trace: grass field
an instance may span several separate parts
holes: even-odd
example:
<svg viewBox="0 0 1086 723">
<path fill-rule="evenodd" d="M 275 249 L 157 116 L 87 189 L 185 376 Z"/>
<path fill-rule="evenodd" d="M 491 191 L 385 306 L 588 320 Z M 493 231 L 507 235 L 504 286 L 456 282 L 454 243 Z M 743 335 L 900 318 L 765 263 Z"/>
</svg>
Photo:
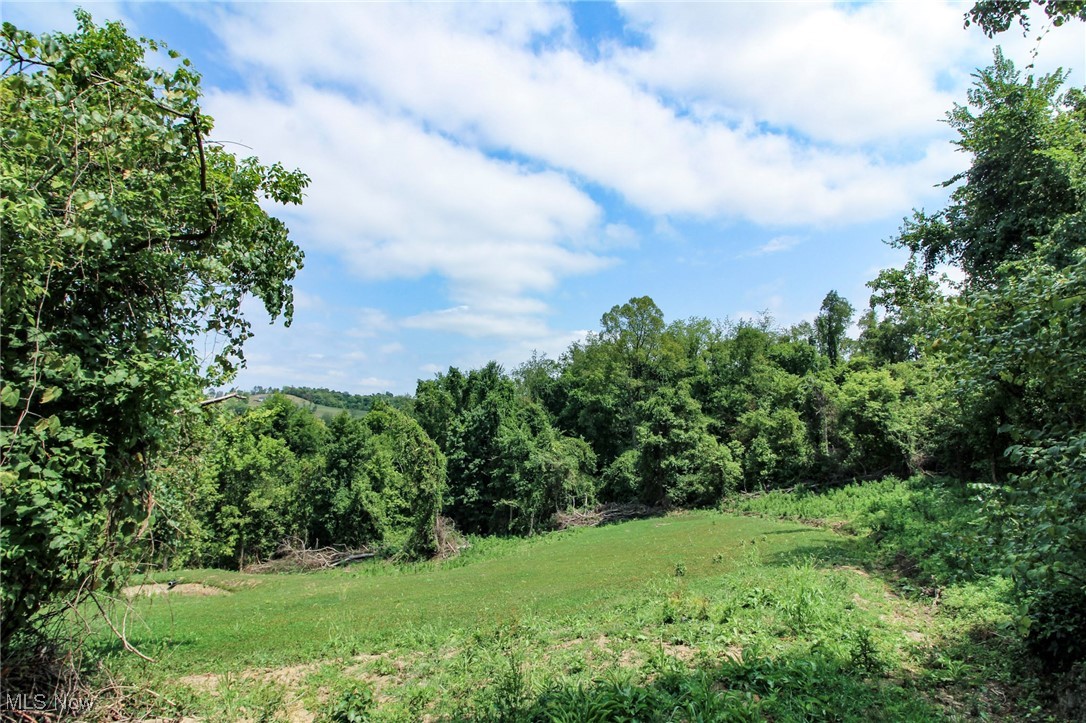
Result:
<svg viewBox="0 0 1086 723">
<path fill-rule="evenodd" d="M 989 591 L 966 586 L 946 591 L 938 607 L 923 597 L 911 599 L 869 567 L 861 540 L 825 529 L 757 517 L 698 512 L 518 540 L 480 540 L 457 560 L 400 567 L 378 562 L 322 573 L 256 576 L 204 570 L 175 573 L 171 576 L 228 592 L 212 596 L 168 595 L 138 599 L 127 613 L 128 639 L 157 662 L 148 664 L 125 652 L 108 633 L 94 638 L 115 676 L 135 685 L 128 711 L 219 720 L 662 720 L 868 720 L 1023 719 L 1032 716 L 1030 698 L 1015 701 L 997 655 L 975 645 L 978 630 L 996 638 L 1009 616 Z"/>
<path fill-rule="evenodd" d="M 350 415 L 354 417 L 363 417 L 366 413 L 360 410 L 328 406 L 314 403 L 300 397 L 289 394 L 281 394 L 297 405 L 312 412 L 316 416 L 323 419 L 330 419 L 346 411 Z M 243 404 L 244 408 L 250 409 L 258 407 L 271 394 L 255 394 L 249 396 Z"/>
</svg>

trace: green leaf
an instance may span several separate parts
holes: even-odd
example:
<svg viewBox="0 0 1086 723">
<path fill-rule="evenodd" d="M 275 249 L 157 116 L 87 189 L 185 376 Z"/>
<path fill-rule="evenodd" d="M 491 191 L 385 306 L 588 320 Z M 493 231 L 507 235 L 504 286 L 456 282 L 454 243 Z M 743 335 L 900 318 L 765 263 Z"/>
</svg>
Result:
<svg viewBox="0 0 1086 723">
<path fill-rule="evenodd" d="M 5 384 L 1 390 L 0 388 L 0 402 L 3 406 L 12 407 L 18 405 L 20 398 L 18 390 L 13 386 L 9 384 Z"/>
</svg>

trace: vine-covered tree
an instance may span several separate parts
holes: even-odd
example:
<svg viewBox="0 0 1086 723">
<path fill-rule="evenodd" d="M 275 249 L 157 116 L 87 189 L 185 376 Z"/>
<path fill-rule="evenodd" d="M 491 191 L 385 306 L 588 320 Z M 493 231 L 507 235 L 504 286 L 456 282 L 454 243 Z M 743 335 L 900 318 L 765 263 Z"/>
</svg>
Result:
<svg viewBox="0 0 1086 723">
<path fill-rule="evenodd" d="M 248 294 L 260 299 L 272 318 L 292 318 L 291 280 L 304 258 L 283 224 L 263 210 L 262 202 L 299 203 L 308 180 L 303 173 L 236 157 L 209 139 L 213 122 L 200 111 L 200 76 L 181 58 L 172 71 L 149 68 L 144 53 L 165 49 L 155 42 L 133 40 L 119 22 L 97 26 L 85 12 L 79 12 L 76 32 L 36 36 L 4 23 L 0 51 L 6 65 L 0 85 L 2 278 L 0 481 L 2 488 L 3 645 L 54 603 L 111 583 L 121 571 L 113 552 L 140 535 L 156 506 L 147 469 L 206 385 L 225 380 L 242 361 L 241 345 L 251 334 L 240 305 Z M 195 341 L 216 333 L 220 346 L 213 359 L 201 359 Z"/>
<path fill-rule="evenodd" d="M 846 332 L 852 321 L 854 309 L 850 303 L 835 290 L 831 290 L 824 299 L 815 322 L 816 338 L 820 349 L 828 358 L 832 366 L 836 365 L 840 359 Z"/>
</svg>

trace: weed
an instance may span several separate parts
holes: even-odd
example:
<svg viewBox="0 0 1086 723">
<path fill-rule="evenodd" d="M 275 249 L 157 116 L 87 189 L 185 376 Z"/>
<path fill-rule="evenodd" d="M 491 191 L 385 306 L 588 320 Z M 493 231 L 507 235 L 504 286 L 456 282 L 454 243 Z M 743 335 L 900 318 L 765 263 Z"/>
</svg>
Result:
<svg viewBox="0 0 1086 723">
<path fill-rule="evenodd" d="M 525 664 L 521 655 L 514 653 L 509 655 L 507 659 L 508 667 L 504 674 L 499 680 L 496 697 L 496 721 L 512 723 L 525 719 L 525 704 L 530 696 L 530 685 L 525 670 Z"/>
<path fill-rule="evenodd" d="M 370 716 L 374 703 L 373 690 L 364 684 L 357 683 L 341 691 L 334 699 L 326 714 L 325 719 L 326 723 L 363 723 L 370 720 Z"/>
<path fill-rule="evenodd" d="M 881 658 L 878 648 L 870 631 L 866 627 L 855 630 L 851 637 L 849 652 L 851 667 L 866 675 L 873 676 L 881 675 L 886 670 L 886 665 Z"/>
</svg>

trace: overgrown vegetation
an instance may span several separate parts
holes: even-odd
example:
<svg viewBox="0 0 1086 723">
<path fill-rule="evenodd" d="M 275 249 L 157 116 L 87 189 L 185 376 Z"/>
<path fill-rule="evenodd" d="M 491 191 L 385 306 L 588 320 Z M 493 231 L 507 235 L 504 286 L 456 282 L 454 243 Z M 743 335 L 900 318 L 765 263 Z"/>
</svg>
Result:
<svg viewBox="0 0 1086 723">
<path fill-rule="evenodd" d="M 81 11 L 78 31 L 36 37 L 4 22 L 0 44 L 5 70 L 0 84 L 3 269 L 0 308 L 3 426 L 0 430 L 2 605 L 1 641 L 5 652 L 59 603 L 70 603 L 93 590 L 109 588 L 124 572 L 125 551 L 145 534 L 161 477 L 149 473 L 160 454 L 173 447 L 204 386 L 232 374 L 250 327 L 240 314 L 241 300 L 249 294 L 262 301 L 270 317 L 290 320 L 293 309 L 290 283 L 303 258 L 284 225 L 261 209 L 261 202 L 300 203 L 307 176 L 235 156 L 207 139 L 213 121 L 200 113 L 199 75 L 183 60 L 172 71 L 147 68 L 144 53 L 167 49 L 163 45 L 133 40 L 118 22 L 98 27 Z M 200 359 L 195 340 L 214 331 L 221 343 L 213 360 Z"/>
</svg>

